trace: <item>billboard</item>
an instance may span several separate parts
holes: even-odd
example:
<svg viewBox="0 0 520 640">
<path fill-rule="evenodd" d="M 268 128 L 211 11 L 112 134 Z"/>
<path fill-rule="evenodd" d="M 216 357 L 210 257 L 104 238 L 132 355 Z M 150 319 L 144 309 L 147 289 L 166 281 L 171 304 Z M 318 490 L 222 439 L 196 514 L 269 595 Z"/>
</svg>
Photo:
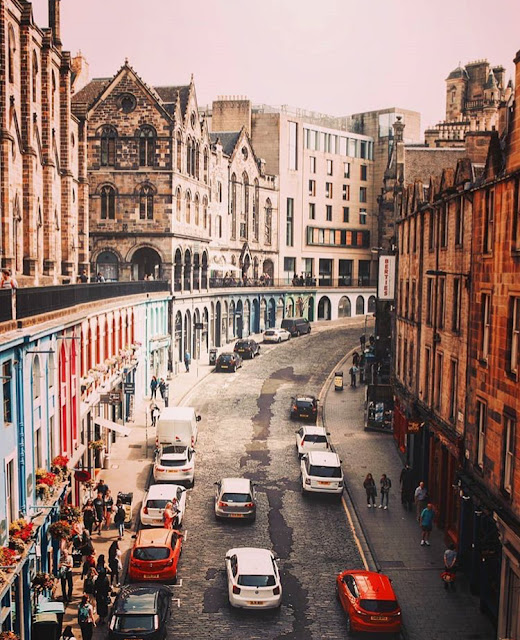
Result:
<svg viewBox="0 0 520 640">
<path fill-rule="evenodd" d="M 395 297 L 395 279 L 396 259 L 396 255 L 380 255 L 379 258 L 378 293 L 378 298 L 381 300 L 393 300 Z"/>
</svg>

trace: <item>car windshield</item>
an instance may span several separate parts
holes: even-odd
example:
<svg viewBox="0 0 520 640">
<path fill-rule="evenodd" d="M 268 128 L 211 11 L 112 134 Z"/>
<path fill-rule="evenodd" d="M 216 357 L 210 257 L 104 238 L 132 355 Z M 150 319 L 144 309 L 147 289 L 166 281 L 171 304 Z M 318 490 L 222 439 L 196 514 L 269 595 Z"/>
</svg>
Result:
<svg viewBox="0 0 520 640">
<path fill-rule="evenodd" d="M 249 587 L 267 587 L 275 585 L 275 579 L 274 575 L 240 575 L 237 581 L 239 585 Z"/>
<path fill-rule="evenodd" d="M 182 466 L 186 463 L 186 459 L 178 459 L 172 460 L 174 459 L 169 459 L 161 458 L 160 463 L 161 466 L 168 467 L 178 467 Z"/>
<path fill-rule="evenodd" d="M 310 443 L 326 443 L 327 439 L 325 435 L 311 435 L 309 434 L 304 437 L 305 442 Z"/>
<path fill-rule="evenodd" d="M 364 610 L 375 613 L 388 613 L 394 611 L 398 608 L 398 603 L 394 600 L 374 600 L 362 599 L 360 601 L 360 605 Z"/>
<path fill-rule="evenodd" d="M 249 502 L 252 500 L 250 493 L 224 493 L 220 499 L 225 502 L 242 503 Z"/>
<path fill-rule="evenodd" d="M 141 615 L 137 614 L 133 614 L 129 615 L 117 615 L 114 625 L 114 629 L 118 631 L 127 633 L 143 631 L 152 631 L 155 629 L 154 620 L 154 615 L 148 614 Z"/>
<path fill-rule="evenodd" d="M 135 549 L 133 554 L 135 559 L 145 561 L 149 561 L 164 560 L 168 558 L 170 552 L 167 547 L 139 547 Z"/>
<path fill-rule="evenodd" d="M 185 446 L 173 445 L 168 445 L 163 447 L 162 452 L 164 454 L 180 453 L 184 453 L 186 449 L 186 447 Z"/>
<path fill-rule="evenodd" d="M 234 358 L 234 356 L 230 354 L 226 355 L 221 355 L 219 358 L 220 361 L 225 362 L 229 362 L 233 360 Z"/>
<path fill-rule="evenodd" d="M 237 342 L 235 346 L 237 347 L 235 348 L 247 348 L 250 346 L 249 343 L 244 341 L 245 342 Z"/>
<path fill-rule="evenodd" d="M 331 478 L 341 478 L 341 471 L 340 467 L 336 467 L 317 465 L 310 465 L 309 471 L 309 475 L 314 476 L 324 477 Z"/>
<path fill-rule="evenodd" d="M 151 508 L 160 509 L 164 509 L 164 508 L 169 500 L 167 499 L 148 499 L 146 503 L 146 507 Z"/>
<path fill-rule="evenodd" d="M 299 408 L 311 408 L 314 406 L 313 405 L 312 401 L 304 400 L 298 400 L 297 399 L 296 404 Z"/>
<path fill-rule="evenodd" d="M 270 331 L 266 331 L 264 335 L 269 336 L 271 336 L 276 335 L 275 331 L 269 330 Z"/>
</svg>

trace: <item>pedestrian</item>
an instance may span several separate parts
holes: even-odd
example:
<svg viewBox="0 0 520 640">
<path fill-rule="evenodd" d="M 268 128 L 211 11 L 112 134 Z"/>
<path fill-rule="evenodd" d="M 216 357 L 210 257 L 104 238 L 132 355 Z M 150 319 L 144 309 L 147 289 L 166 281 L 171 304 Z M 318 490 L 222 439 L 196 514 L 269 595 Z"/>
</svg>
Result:
<svg viewBox="0 0 520 640">
<path fill-rule="evenodd" d="M 88 281 L 88 277 L 85 270 L 82 270 L 79 276 L 79 281 L 82 283 L 87 283 Z"/>
<path fill-rule="evenodd" d="M 78 623 L 80 627 L 82 636 L 82 640 L 92 640 L 93 630 L 95 625 L 94 616 L 94 610 L 91 604 L 90 604 L 88 595 L 84 594 L 81 599 L 78 609 Z"/>
<path fill-rule="evenodd" d="M 93 505 L 96 519 L 95 524 L 96 529 L 97 527 L 97 532 L 100 536 L 105 513 L 105 503 L 103 495 L 99 490 L 97 496 L 94 500 Z"/>
<path fill-rule="evenodd" d="M 417 519 L 420 523 L 420 516 L 428 501 L 428 492 L 423 481 L 421 481 L 418 486 L 415 490 L 414 495 L 414 499 L 416 507 L 416 513 Z"/>
<path fill-rule="evenodd" d="M 99 617 L 98 624 L 103 625 L 108 614 L 110 599 L 111 588 L 109 580 L 105 571 L 100 573 L 95 585 L 96 610 Z"/>
<path fill-rule="evenodd" d="M 434 515 L 435 515 L 432 504 L 428 503 L 421 513 L 420 518 L 420 522 L 422 533 L 421 546 L 430 546 L 429 538 L 432 530 Z"/>
<path fill-rule="evenodd" d="M 359 363 L 359 354 L 356 352 L 354 352 L 352 359 L 353 366 L 358 367 Z"/>
<path fill-rule="evenodd" d="M 110 489 L 108 489 L 105 495 L 104 501 L 105 507 L 105 529 L 109 529 L 111 524 L 114 508 L 114 501 Z"/>
<path fill-rule="evenodd" d="M 72 571 L 73 567 L 73 560 L 72 556 L 67 549 L 62 549 L 60 557 L 60 561 L 58 569 L 60 578 L 62 593 L 62 598 L 65 603 L 71 601 L 73 590 L 73 575 Z"/>
<path fill-rule="evenodd" d="M 166 392 L 166 384 L 163 378 L 160 378 L 160 380 L 158 384 L 158 386 L 161 396 L 162 399 L 165 400 Z"/>
<path fill-rule="evenodd" d="M 96 493 L 101 493 L 104 497 L 109 489 L 108 485 L 105 483 L 103 479 L 100 479 L 95 488 Z"/>
<path fill-rule="evenodd" d="M 414 501 L 413 478 L 413 473 L 409 465 L 406 463 L 401 472 L 400 476 L 401 500 L 402 504 L 405 509 L 411 510 Z"/>
<path fill-rule="evenodd" d="M 101 283 L 105 282 L 105 279 L 102 273 L 100 272 L 98 272 L 96 278 L 96 282 Z"/>
<path fill-rule="evenodd" d="M 186 370 L 186 372 L 189 372 L 189 369 L 191 361 L 191 356 L 188 350 L 186 350 L 184 356 L 184 362 Z"/>
<path fill-rule="evenodd" d="M 163 517 L 164 527 L 167 529 L 173 529 L 173 524 L 177 514 L 177 512 L 174 508 L 173 503 L 169 501 L 166 505 L 163 512 Z"/>
<path fill-rule="evenodd" d="M 152 376 L 152 378 L 150 384 L 151 395 L 151 399 L 155 399 L 157 390 L 158 382 L 156 376 Z"/>
<path fill-rule="evenodd" d="M 66 626 L 60 638 L 60 640 L 76 640 L 74 634 L 70 625 L 69 625 L 67 626 Z"/>
<path fill-rule="evenodd" d="M 114 518 L 114 522 L 118 528 L 119 538 L 120 541 L 124 536 L 124 525 L 126 517 L 126 513 L 122 502 L 118 498 L 116 505 L 116 512 Z"/>
<path fill-rule="evenodd" d="M 83 586 L 84 594 L 88 595 L 90 601 L 94 601 L 95 587 L 96 581 L 98 577 L 98 574 L 94 566 L 89 568 L 87 573 L 85 577 Z"/>
<path fill-rule="evenodd" d="M 18 284 L 16 280 L 12 274 L 10 269 L 6 268 L 2 270 L 0 281 L 0 288 L 5 289 L 18 289 Z"/>
<path fill-rule="evenodd" d="M 98 557 L 96 564 L 96 571 L 98 572 L 99 576 L 102 572 L 107 573 L 107 568 L 105 562 L 105 555 L 101 553 Z"/>
<path fill-rule="evenodd" d="M 82 534 L 79 549 L 80 549 L 83 560 L 90 556 L 94 554 L 94 547 L 91 540 L 90 536 L 87 530 L 85 529 Z"/>
<path fill-rule="evenodd" d="M 88 499 L 87 502 L 83 508 L 83 523 L 85 528 L 91 536 L 92 534 L 92 530 L 96 521 L 96 515 L 92 499 Z"/>
<path fill-rule="evenodd" d="M 379 506 L 380 510 L 382 507 L 384 510 L 388 509 L 389 492 L 392 485 L 390 478 L 385 474 L 383 473 L 380 479 L 380 485 L 381 501 Z"/>
<path fill-rule="evenodd" d="M 367 507 L 371 509 L 372 505 L 375 509 L 376 495 L 377 497 L 377 491 L 375 482 L 371 473 L 368 473 L 364 481 L 363 485 L 365 489 L 367 498 Z"/>
<path fill-rule="evenodd" d="M 356 379 L 357 371 L 358 371 L 357 367 L 353 365 L 349 370 L 349 372 L 351 380 L 351 385 L 349 385 L 353 388 L 356 388 Z"/>
<path fill-rule="evenodd" d="M 365 369 L 366 359 L 364 353 L 362 353 L 359 360 L 359 373 L 360 377 L 359 380 L 360 384 L 364 384 L 365 382 Z"/>
<path fill-rule="evenodd" d="M 90 569 L 95 569 L 96 563 L 95 555 L 93 554 L 85 558 L 85 559 L 82 566 L 81 577 L 83 579 L 85 579 L 89 573 Z"/>
<path fill-rule="evenodd" d="M 457 558 L 457 552 L 453 543 L 451 543 L 445 551 L 443 557 L 445 570 L 441 576 L 444 582 L 444 586 L 446 591 L 450 586 L 454 592 L 455 588 L 455 578 Z"/>
<path fill-rule="evenodd" d="M 121 561 L 122 553 L 119 547 L 119 542 L 115 539 L 110 546 L 108 554 L 108 561 L 111 574 L 111 583 L 117 585 L 115 586 L 120 587 L 119 576 L 122 569 L 122 563 Z"/>
<path fill-rule="evenodd" d="M 152 402 L 150 406 L 151 423 L 152 427 L 155 427 L 160 414 L 160 411 L 158 405 Z"/>
</svg>

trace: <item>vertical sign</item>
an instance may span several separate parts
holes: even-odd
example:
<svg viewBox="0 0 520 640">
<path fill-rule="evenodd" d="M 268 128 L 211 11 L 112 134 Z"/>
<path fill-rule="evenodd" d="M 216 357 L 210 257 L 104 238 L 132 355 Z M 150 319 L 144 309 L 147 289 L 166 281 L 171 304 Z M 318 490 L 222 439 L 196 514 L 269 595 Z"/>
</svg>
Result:
<svg viewBox="0 0 520 640">
<path fill-rule="evenodd" d="M 379 260 L 378 292 L 378 298 L 381 300 L 393 300 L 395 296 L 395 279 L 396 255 L 380 255 Z"/>
</svg>

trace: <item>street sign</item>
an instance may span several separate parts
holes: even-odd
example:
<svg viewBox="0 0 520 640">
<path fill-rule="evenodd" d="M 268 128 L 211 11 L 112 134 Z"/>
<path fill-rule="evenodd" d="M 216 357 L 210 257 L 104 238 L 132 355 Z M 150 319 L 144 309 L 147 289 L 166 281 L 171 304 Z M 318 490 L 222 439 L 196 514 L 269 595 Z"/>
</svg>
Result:
<svg viewBox="0 0 520 640">
<path fill-rule="evenodd" d="M 135 394 L 135 382 L 124 382 L 123 385 L 123 389 L 125 394 Z"/>
<path fill-rule="evenodd" d="M 101 394 L 100 399 L 100 403 L 103 404 L 116 405 L 120 403 L 121 401 L 121 393 L 119 392 L 111 392 L 107 394 Z"/>
<path fill-rule="evenodd" d="M 381 300 L 393 300 L 395 296 L 395 281 L 396 259 L 396 255 L 380 255 L 379 258 L 378 293 L 378 298 Z"/>
<path fill-rule="evenodd" d="M 194 328 L 197 330 L 202 330 L 204 328 L 204 324 L 200 322 L 196 322 L 195 324 L 194 322 Z"/>
</svg>

